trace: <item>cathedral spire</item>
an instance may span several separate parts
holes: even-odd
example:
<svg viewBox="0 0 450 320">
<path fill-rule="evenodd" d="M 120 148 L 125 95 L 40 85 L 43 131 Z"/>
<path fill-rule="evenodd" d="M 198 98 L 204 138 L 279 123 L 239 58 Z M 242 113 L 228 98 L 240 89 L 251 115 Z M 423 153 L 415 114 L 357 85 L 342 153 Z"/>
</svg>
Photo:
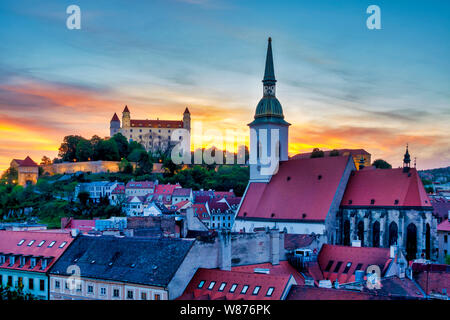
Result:
<svg viewBox="0 0 450 320">
<path fill-rule="evenodd" d="M 405 172 L 409 171 L 411 159 L 408 148 L 408 143 L 406 146 L 406 151 L 404 155 L 403 163 L 403 167 Z"/>
<path fill-rule="evenodd" d="M 273 58 L 271 41 L 273 40 L 269 36 L 268 41 L 268 45 L 266 58 L 265 71 L 263 81 L 264 85 L 269 84 L 274 84 L 276 81 L 275 77 L 274 70 Z"/>
</svg>

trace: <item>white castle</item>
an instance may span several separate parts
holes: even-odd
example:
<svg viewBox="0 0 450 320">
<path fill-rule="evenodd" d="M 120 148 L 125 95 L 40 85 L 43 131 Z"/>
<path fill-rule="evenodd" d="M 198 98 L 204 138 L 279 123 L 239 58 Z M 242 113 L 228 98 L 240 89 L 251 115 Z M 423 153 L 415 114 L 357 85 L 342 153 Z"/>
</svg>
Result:
<svg viewBox="0 0 450 320">
<path fill-rule="evenodd" d="M 129 142 L 134 141 L 141 143 L 147 151 L 157 152 L 158 151 L 166 151 L 171 146 L 178 142 L 180 140 L 173 141 L 171 138 L 173 131 L 177 129 L 187 129 L 190 133 L 191 123 L 190 113 L 187 107 L 185 110 L 182 121 L 174 120 L 159 120 L 159 118 L 155 120 L 137 120 L 131 119 L 130 112 L 126 105 L 122 113 L 122 125 L 116 113 L 114 115 L 110 122 L 110 135 L 111 137 L 120 132 Z"/>
</svg>

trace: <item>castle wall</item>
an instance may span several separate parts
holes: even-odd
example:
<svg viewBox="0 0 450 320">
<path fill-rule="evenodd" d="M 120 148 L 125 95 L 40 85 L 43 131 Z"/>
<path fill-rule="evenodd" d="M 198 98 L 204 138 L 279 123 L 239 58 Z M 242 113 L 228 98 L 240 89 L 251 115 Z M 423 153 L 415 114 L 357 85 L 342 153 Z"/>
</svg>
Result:
<svg viewBox="0 0 450 320">
<path fill-rule="evenodd" d="M 44 173 L 47 173 L 51 175 L 56 174 L 69 174 L 79 172 L 90 172 L 94 173 L 119 172 L 119 161 L 89 161 L 87 162 L 74 162 L 58 163 L 47 165 L 42 166 Z"/>
</svg>

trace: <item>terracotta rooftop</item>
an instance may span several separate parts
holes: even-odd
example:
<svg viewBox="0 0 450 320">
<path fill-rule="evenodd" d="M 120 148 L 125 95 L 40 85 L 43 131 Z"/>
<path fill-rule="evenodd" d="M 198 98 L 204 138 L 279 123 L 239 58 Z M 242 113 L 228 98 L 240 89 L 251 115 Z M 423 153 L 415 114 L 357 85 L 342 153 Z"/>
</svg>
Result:
<svg viewBox="0 0 450 320">
<path fill-rule="evenodd" d="M 182 121 L 170 120 L 130 120 L 130 123 L 131 127 L 137 127 L 158 128 L 172 128 L 176 129 L 179 128 L 183 128 L 183 123 Z"/>
<path fill-rule="evenodd" d="M 361 206 L 371 206 L 375 207 L 384 206 L 399 206 L 427 207 L 431 208 L 430 200 L 427 195 L 420 178 L 415 168 L 411 168 L 409 172 L 404 172 L 401 167 L 396 169 L 383 169 L 354 171 L 351 175 L 341 203 L 342 207 Z"/>
</svg>

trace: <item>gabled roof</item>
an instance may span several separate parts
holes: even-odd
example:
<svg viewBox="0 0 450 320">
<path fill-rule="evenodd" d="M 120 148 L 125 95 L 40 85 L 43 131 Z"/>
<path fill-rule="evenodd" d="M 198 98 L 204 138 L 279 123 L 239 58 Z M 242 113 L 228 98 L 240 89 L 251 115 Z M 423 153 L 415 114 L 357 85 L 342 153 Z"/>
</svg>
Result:
<svg viewBox="0 0 450 320">
<path fill-rule="evenodd" d="M 226 200 L 229 205 L 232 206 L 234 205 L 237 206 L 239 205 L 242 199 L 241 197 L 228 197 Z"/>
<path fill-rule="evenodd" d="M 208 206 L 210 210 L 211 213 L 212 211 L 213 210 L 218 211 L 224 213 L 228 210 L 230 209 L 228 203 L 220 201 L 221 200 L 217 201 L 216 199 L 210 199 L 208 202 Z"/>
<path fill-rule="evenodd" d="M 53 258 L 45 269 L 41 270 L 41 264 L 39 263 L 33 268 L 30 269 L 30 262 L 29 258 L 24 266 L 20 267 L 20 259 L 16 258 L 14 266 L 9 266 L 9 262 L 7 258 L 6 261 L 0 268 L 40 272 L 47 272 L 49 269 L 71 244 L 73 240 L 70 232 L 61 232 L 59 229 L 56 233 L 49 230 L 44 230 L 47 232 L 27 231 L 0 231 L 0 253 L 18 255 L 40 257 L 51 257 Z M 60 247 L 65 241 L 65 243 L 60 249 Z"/>
<path fill-rule="evenodd" d="M 335 198 L 339 185 L 344 182 L 344 170 L 349 166 L 354 166 L 349 156 L 345 157 L 332 157 L 291 160 L 281 162 L 277 174 L 272 177 L 269 183 L 250 182 L 238 213 L 238 219 L 261 219 L 313 221 L 324 221 L 333 203 L 340 200 Z"/>
<path fill-rule="evenodd" d="M 214 300 L 220 298 L 228 300 L 280 300 L 285 292 L 292 276 L 290 275 L 272 275 L 220 270 L 216 269 L 209 269 L 199 268 L 185 290 L 184 294 L 178 299 L 182 300 L 184 295 L 190 295 L 194 299 L 208 295 L 210 300 Z M 269 288 L 273 288 L 273 292 L 270 296 L 266 296 Z M 234 292 L 229 292 L 233 284 L 237 285 Z M 260 287 L 259 291 L 255 295 L 253 293 L 256 286 Z M 245 285 L 249 286 L 245 293 L 241 293 Z M 223 290 L 219 291 L 222 283 L 225 283 Z M 200 281 L 205 281 L 200 289 L 199 287 Z M 211 284 L 212 288 L 208 289 Z"/>
<path fill-rule="evenodd" d="M 207 203 L 211 198 L 210 196 L 202 195 L 196 195 L 194 199 L 194 203 Z"/>
<path fill-rule="evenodd" d="M 204 196 L 213 197 L 214 195 L 214 191 L 210 190 L 197 190 L 193 191 L 194 198 L 195 197 L 200 196 Z"/>
<path fill-rule="evenodd" d="M 214 197 L 220 199 L 225 197 L 226 198 L 230 197 L 234 197 L 235 195 L 233 191 L 214 191 Z"/>
<path fill-rule="evenodd" d="M 400 207 L 404 206 L 425 207 L 432 208 L 431 204 L 416 169 L 412 167 L 408 172 L 404 172 L 401 167 L 396 169 L 387 169 L 361 170 L 352 172 L 340 206 L 348 207 L 361 206 L 371 206 L 375 207 L 384 206 L 396 206 Z"/>
<path fill-rule="evenodd" d="M 107 236 L 79 236 L 51 270 L 50 274 L 68 276 L 67 267 L 74 264 L 81 268 L 81 277 L 155 286 L 166 287 L 172 279 L 194 242 L 192 239 L 164 239 L 134 238 Z"/>
<path fill-rule="evenodd" d="M 450 222 L 447 218 L 447 220 L 445 220 L 441 223 L 438 225 L 437 230 L 440 231 L 450 232 Z"/>
<path fill-rule="evenodd" d="M 345 246 L 324 244 L 319 253 L 317 260 L 324 279 L 333 281 L 338 280 L 339 283 L 347 283 L 355 281 L 355 273 L 356 269 L 366 271 L 367 267 L 371 265 L 379 265 L 382 275 L 383 275 L 392 261 L 389 248 L 359 247 Z M 350 269 L 346 270 L 346 269 L 348 264 Z"/>
<path fill-rule="evenodd" d="M 178 184 L 159 184 L 155 186 L 155 190 L 154 193 L 160 195 L 172 195 L 175 189 L 180 188 L 182 187 Z"/>
<path fill-rule="evenodd" d="M 157 128 L 182 128 L 183 126 L 183 121 L 169 120 L 130 120 L 130 123 L 131 127 L 138 127 Z"/>
<path fill-rule="evenodd" d="M 184 200 L 179 202 L 178 202 L 172 205 L 171 208 L 173 210 L 177 211 L 181 209 L 187 205 L 191 203 L 190 202 L 189 200 Z"/>
<path fill-rule="evenodd" d="M 205 204 L 193 204 L 192 207 L 194 211 L 194 215 L 196 215 L 199 219 L 204 220 L 209 220 L 210 218 L 210 216 L 207 209 Z"/>
<path fill-rule="evenodd" d="M 20 167 L 37 167 L 38 165 L 37 163 L 32 160 L 28 155 L 24 160 L 17 159 L 13 159 L 18 165 Z"/>
<path fill-rule="evenodd" d="M 125 192 L 125 186 L 121 184 L 117 185 L 111 193 L 114 194 L 124 194 Z"/>
</svg>

